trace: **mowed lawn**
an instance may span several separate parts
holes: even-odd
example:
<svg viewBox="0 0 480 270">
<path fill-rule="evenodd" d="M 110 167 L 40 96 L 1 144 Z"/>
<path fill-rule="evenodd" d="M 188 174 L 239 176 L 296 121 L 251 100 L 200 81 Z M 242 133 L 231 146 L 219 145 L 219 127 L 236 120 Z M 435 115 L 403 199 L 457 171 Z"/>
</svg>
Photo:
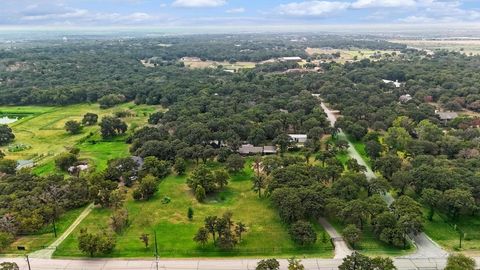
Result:
<svg viewBox="0 0 480 270">
<path fill-rule="evenodd" d="M 443 215 L 436 213 L 434 216 L 432 221 L 425 219 L 424 229 L 425 233 L 444 248 L 450 251 L 458 250 L 479 252 L 480 248 L 480 218 L 477 216 L 463 216 L 454 221 L 449 220 Z M 462 241 L 462 248 L 459 250 L 460 232 L 464 232 L 464 237 Z M 424 210 L 426 217 L 428 210 Z M 455 228 L 456 224 L 457 231 Z"/>
<path fill-rule="evenodd" d="M 303 248 L 296 245 L 291 241 L 287 228 L 281 221 L 276 210 L 271 207 L 268 198 L 259 198 L 251 189 L 251 170 L 247 166 L 245 171 L 233 176 L 227 188 L 223 191 L 209 198 L 206 203 L 198 203 L 186 184 L 186 176 L 169 176 L 159 184 L 159 191 L 153 199 L 147 202 L 136 202 L 131 199 L 130 194 L 126 203 L 131 224 L 124 232 L 117 236 L 117 245 L 113 253 L 106 256 L 113 257 L 152 257 L 154 253 L 154 231 L 156 231 L 160 256 L 164 258 L 183 257 L 213 257 L 236 256 L 246 257 L 261 256 L 299 256 L 332 257 L 333 251 L 330 242 L 322 243 L 320 239 L 324 231 L 320 226 L 315 226 L 319 237 L 317 242 L 312 248 Z M 205 216 L 214 215 L 220 216 L 227 211 L 232 211 L 234 221 L 241 221 L 247 225 L 249 231 L 242 237 L 242 241 L 233 251 L 225 252 L 219 251 L 211 243 L 203 249 L 192 240 L 199 227 L 203 226 Z M 95 209 L 74 232 L 57 250 L 54 255 L 58 257 L 69 257 L 86 256 L 78 250 L 77 238 L 81 228 L 86 228 L 90 231 L 95 232 L 108 229 L 109 219 L 112 211 L 108 209 Z M 146 249 L 139 238 L 144 233 L 149 234 L 151 246 Z M 194 210 L 194 217 L 192 221 L 187 220 L 187 208 L 191 206 Z M 162 200 L 166 195 L 170 198 L 171 202 L 163 205 Z"/>
<path fill-rule="evenodd" d="M 40 165 L 35 168 L 35 172 L 41 174 L 49 173 L 55 170 L 53 162 L 55 155 L 67 151 L 67 148 L 77 146 L 82 150 L 80 158 L 86 158 L 92 160 L 94 164 L 98 163 L 98 167 L 103 168 L 108 159 L 128 155 L 128 145 L 124 143 L 126 137 L 121 137 L 106 141 L 101 139 L 98 125 L 84 127 L 83 131 L 77 135 L 70 135 L 64 129 L 65 122 L 72 120 L 81 121 L 85 113 L 89 112 L 98 114 L 100 119 L 105 116 L 112 115 L 117 111 L 130 110 L 134 115 L 123 119 L 128 123 L 130 130 L 134 129 L 145 124 L 150 113 L 162 109 L 157 106 L 140 105 L 138 106 L 131 103 L 126 103 L 116 107 L 107 109 L 100 109 L 98 104 L 83 104 L 60 107 L 40 107 L 38 106 L 0 107 L 0 113 L 7 115 L 26 115 L 18 121 L 9 125 L 13 130 L 16 137 L 14 142 L 10 145 L 21 144 L 25 144 L 31 146 L 31 148 L 18 152 L 9 152 L 7 147 L 2 147 L 2 150 L 7 154 L 7 158 L 18 160 L 33 160 Z"/>
</svg>

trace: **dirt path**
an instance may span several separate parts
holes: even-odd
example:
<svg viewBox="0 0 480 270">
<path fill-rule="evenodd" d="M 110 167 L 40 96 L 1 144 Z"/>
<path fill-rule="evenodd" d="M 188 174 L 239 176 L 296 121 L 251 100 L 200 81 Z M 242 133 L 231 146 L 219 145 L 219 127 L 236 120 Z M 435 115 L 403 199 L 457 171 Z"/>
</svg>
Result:
<svg viewBox="0 0 480 270">
<path fill-rule="evenodd" d="M 445 251 L 436 243 L 424 233 L 421 233 L 417 235 L 411 235 L 410 237 L 413 242 L 417 248 L 415 253 L 402 257 L 404 258 L 412 259 L 423 258 L 446 258 L 449 254 Z M 367 170 L 365 173 L 368 179 L 376 178 L 375 174 L 361 156 L 356 150 L 351 142 L 347 140 L 349 144 L 348 152 L 351 157 L 357 160 L 358 163 L 366 168 Z M 321 106 L 331 123 L 332 128 L 336 121 L 337 117 L 322 101 Z M 394 199 L 389 192 L 383 195 L 383 196 L 388 205 L 394 202 Z M 340 135 L 346 137 L 340 129 Z"/>
<path fill-rule="evenodd" d="M 29 254 L 29 257 L 33 258 L 46 259 L 51 259 L 57 247 L 68 237 L 85 218 L 89 215 L 92 210 L 94 206 L 93 204 L 88 205 L 77 218 L 69 227 L 66 231 L 51 244 L 47 247 L 41 250 L 39 250 Z"/>
</svg>

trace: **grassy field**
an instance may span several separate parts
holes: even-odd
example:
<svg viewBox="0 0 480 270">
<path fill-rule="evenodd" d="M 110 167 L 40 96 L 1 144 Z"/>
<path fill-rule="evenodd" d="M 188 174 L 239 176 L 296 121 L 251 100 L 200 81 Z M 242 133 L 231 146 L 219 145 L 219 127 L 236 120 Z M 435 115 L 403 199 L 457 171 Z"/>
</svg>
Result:
<svg viewBox="0 0 480 270">
<path fill-rule="evenodd" d="M 480 54 L 480 39 L 462 39 L 454 40 L 456 39 L 434 40 L 417 40 L 413 39 L 409 40 L 402 39 L 404 40 L 389 40 L 392 42 L 404 44 L 413 47 L 435 51 L 436 50 L 446 50 L 460 52 L 467 54 L 471 54 L 476 55 Z"/>
<path fill-rule="evenodd" d="M 370 58 L 377 53 L 379 53 L 383 55 L 387 53 L 392 54 L 393 52 L 400 53 L 399 51 L 387 50 L 382 50 L 378 51 L 376 50 L 354 49 L 335 49 L 313 48 L 307 48 L 306 53 L 311 56 L 322 54 L 332 54 L 340 52 L 340 58 L 336 59 L 330 59 L 332 60 L 324 59 L 327 61 L 334 61 L 339 63 L 343 63 L 353 61 L 354 61 L 356 57 L 357 60 L 368 59 L 374 59 Z"/>
<path fill-rule="evenodd" d="M 105 141 L 100 138 L 98 125 L 85 127 L 81 133 L 77 135 L 70 135 L 64 129 L 65 121 L 74 120 L 80 121 L 85 113 L 90 112 L 98 114 L 100 118 L 107 115 L 112 115 L 115 111 L 128 110 L 133 112 L 133 116 L 124 119 L 129 124 L 129 128 L 133 129 L 146 123 L 149 114 L 162 108 L 154 106 L 141 105 L 137 106 L 131 103 L 127 103 L 116 107 L 104 110 L 100 109 L 98 104 L 84 104 L 61 107 L 38 107 L 34 106 L 6 107 L 0 107 L 0 114 L 5 115 L 21 115 L 25 116 L 18 121 L 10 125 L 17 139 L 10 145 L 23 144 L 31 146 L 31 148 L 18 152 L 9 152 L 7 146 L 1 149 L 7 154 L 7 158 L 18 160 L 33 160 L 40 165 L 35 168 L 35 172 L 40 174 L 51 172 L 55 169 L 53 163 L 54 156 L 65 151 L 69 147 L 78 146 L 82 150 L 80 158 L 89 159 L 100 168 L 105 166 L 107 159 L 115 157 L 124 156 L 128 154 L 128 146 L 124 142 L 124 138 L 120 137 L 109 141 Z M 94 139 L 96 143 L 90 143 Z"/>
<path fill-rule="evenodd" d="M 267 198 L 259 198 L 251 189 L 251 169 L 247 166 L 243 172 L 232 176 L 231 182 L 225 190 L 209 198 L 206 203 L 198 203 L 185 183 L 186 178 L 182 176 L 169 176 L 159 184 L 159 191 L 153 199 L 147 202 L 136 202 L 129 198 L 126 203 L 130 218 L 131 224 L 124 232 L 117 236 L 117 247 L 110 257 L 151 257 L 154 253 L 153 245 L 146 249 L 139 238 L 143 233 L 150 234 L 152 240 L 156 230 L 161 257 L 212 257 L 239 256 L 243 257 L 273 255 L 282 257 L 295 255 L 302 256 L 331 257 L 333 253 L 330 243 L 323 244 L 320 240 L 311 248 L 304 248 L 296 246 L 291 240 L 286 227 L 281 222 L 275 209 L 271 207 Z M 221 215 L 227 211 L 232 211 L 234 221 L 241 221 L 247 225 L 248 231 L 244 236 L 242 241 L 232 252 L 221 252 L 210 244 L 204 248 L 199 247 L 192 239 L 198 228 L 202 226 L 204 218 L 209 215 Z M 92 231 L 103 230 L 107 228 L 111 210 L 107 209 L 95 209 L 72 235 L 56 250 L 55 257 L 72 257 L 85 256 L 77 248 L 77 236 L 81 228 L 87 228 Z M 186 214 L 189 206 L 195 210 L 193 220 L 189 221 Z M 324 232 L 318 224 L 316 228 L 319 240 Z M 166 196 L 172 199 L 169 204 L 162 204 L 162 199 Z M 218 164 L 209 164 L 214 167 Z"/>
<path fill-rule="evenodd" d="M 250 69 L 255 67 L 256 63 L 254 62 L 237 62 L 233 64 L 230 63 L 225 61 L 224 62 L 220 62 L 207 60 L 208 61 L 184 61 L 185 66 L 193 69 L 198 68 L 216 68 L 219 66 L 223 66 L 224 69 L 230 70 L 234 70 L 238 71 L 240 69 Z"/>
<path fill-rule="evenodd" d="M 51 224 L 45 226 L 42 230 L 33 235 L 26 235 L 18 237 L 10 246 L 10 247 L 2 251 L 2 254 L 20 255 L 25 253 L 25 251 L 20 251 L 16 248 L 19 246 L 24 246 L 28 252 L 30 252 L 41 249 L 48 245 L 56 239 L 53 232 L 53 228 Z M 65 231 L 70 225 L 79 215 L 83 210 L 85 208 L 78 208 L 64 213 L 56 223 L 57 235 L 59 235 Z"/>
<path fill-rule="evenodd" d="M 161 107 L 142 105 L 136 106 L 130 102 L 116 107 L 105 110 L 101 110 L 97 104 L 86 104 L 57 107 L 24 106 L 16 107 L 0 107 L 0 115 L 21 116 L 20 120 L 10 125 L 17 139 L 11 144 L 29 144 L 31 148 L 23 151 L 14 153 L 8 151 L 6 146 L 2 149 L 10 159 L 34 159 L 39 165 L 32 170 L 37 174 L 60 173 L 54 166 L 54 156 L 65 151 L 67 147 L 78 146 L 81 150 L 80 159 L 86 159 L 99 170 L 105 169 L 108 159 L 129 156 L 128 146 L 125 142 L 126 135 L 109 140 L 101 140 L 98 126 L 86 127 L 80 135 L 69 135 L 63 128 L 65 122 L 69 120 L 81 120 L 86 111 L 96 113 L 101 117 L 112 114 L 116 111 L 129 110 L 135 115 L 125 119 L 131 129 L 146 123 L 149 114 L 162 108 Z M 33 235 L 19 236 L 11 246 L 2 253 L 15 254 L 21 254 L 17 251 L 16 246 L 26 246 L 29 251 L 40 249 L 47 245 L 54 240 L 52 228 L 50 224 L 41 231 Z M 75 209 L 63 214 L 57 224 L 59 234 L 65 230 L 78 216 L 82 209 Z"/>
<path fill-rule="evenodd" d="M 478 253 L 480 249 L 480 233 L 478 229 L 480 226 L 480 218 L 477 216 L 465 216 L 456 221 L 450 221 L 443 215 L 436 213 L 434 216 L 432 221 L 425 219 L 425 224 L 424 229 L 425 233 L 443 247 L 450 251 L 456 250 L 469 251 L 474 251 Z M 460 250 L 459 247 L 460 231 L 455 230 L 455 226 L 466 234 L 462 242 L 462 247 Z M 427 210 L 425 209 L 425 215 L 427 215 Z"/>
</svg>

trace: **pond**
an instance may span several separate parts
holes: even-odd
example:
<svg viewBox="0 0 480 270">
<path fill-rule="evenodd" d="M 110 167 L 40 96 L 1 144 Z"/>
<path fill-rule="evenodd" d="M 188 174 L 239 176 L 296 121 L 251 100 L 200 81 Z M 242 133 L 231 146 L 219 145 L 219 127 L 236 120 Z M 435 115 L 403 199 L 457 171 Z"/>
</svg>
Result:
<svg viewBox="0 0 480 270">
<path fill-rule="evenodd" d="M 0 124 L 10 124 L 15 122 L 19 120 L 19 118 L 15 117 L 4 116 L 0 116 Z"/>
</svg>

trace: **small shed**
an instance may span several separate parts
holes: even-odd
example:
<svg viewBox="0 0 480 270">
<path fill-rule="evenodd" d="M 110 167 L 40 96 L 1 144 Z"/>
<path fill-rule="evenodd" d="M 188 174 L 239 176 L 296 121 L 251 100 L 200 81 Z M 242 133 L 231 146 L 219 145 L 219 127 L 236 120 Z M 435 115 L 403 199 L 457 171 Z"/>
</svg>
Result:
<svg viewBox="0 0 480 270">
<path fill-rule="evenodd" d="M 292 140 L 294 142 L 298 144 L 303 144 L 305 143 L 307 139 L 307 135 L 305 134 L 288 134 L 288 135 Z"/>
<path fill-rule="evenodd" d="M 264 146 L 263 149 L 263 154 L 276 154 L 277 152 L 276 147 L 274 146 Z"/>
<path fill-rule="evenodd" d="M 35 166 L 35 164 L 33 160 L 19 160 L 18 159 L 17 164 L 16 170 L 18 170 L 26 168 L 31 168 Z"/>
<path fill-rule="evenodd" d="M 243 146 L 242 144 L 238 150 L 239 153 L 243 155 L 258 154 L 262 154 L 263 152 L 263 147 L 257 147 L 250 144 L 244 144 Z"/>
</svg>

